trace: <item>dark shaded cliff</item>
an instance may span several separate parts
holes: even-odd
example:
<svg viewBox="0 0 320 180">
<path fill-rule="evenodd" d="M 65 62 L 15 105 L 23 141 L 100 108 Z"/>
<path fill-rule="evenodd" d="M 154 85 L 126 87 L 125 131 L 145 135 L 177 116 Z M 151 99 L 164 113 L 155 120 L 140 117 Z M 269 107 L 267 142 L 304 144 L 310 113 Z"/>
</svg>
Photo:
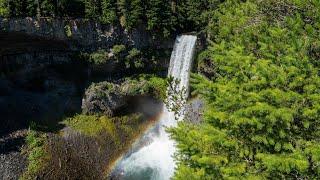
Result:
<svg viewBox="0 0 320 180">
<path fill-rule="evenodd" d="M 148 48 L 161 51 L 165 49 L 171 49 L 173 45 L 173 40 L 157 38 L 152 36 L 142 27 L 129 32 L 119 27 L 115 27 L 103 25 L 84 19 L 18 18 L 0 18 L 0 112 L 2 116 L 1 120 L 3 125 L 0 129 L 0 135 L 18 129 L 26 127 L 31 121 L 42 122 L 53 126 L 57 126 L 57 120 L 61 119 L 65 114 L 81 112 L 81 101 L 84 90 L 88 85 L 91 77 L 92 71 L 96 71 L 94 66 L 93 70 L 87 62 L 83 61 L 79 58 L 79 52 L 93 52 L 99 49 L 110 51 L 114 45 L 121 44 L 131 48 L 144 49 Z M 108 72 L 108 77 L 102 73 L 102 79 L 114 80 L 130 72 L 127 70 L 123 71 L 121 63 L 114 68 L 108 63 L 102 66 L 104 71 Z M 168 62 L 163 61 L 161 66 L 165 68 Z M 159 66 L 158 63 L 153 66 Z"/>
</svg>

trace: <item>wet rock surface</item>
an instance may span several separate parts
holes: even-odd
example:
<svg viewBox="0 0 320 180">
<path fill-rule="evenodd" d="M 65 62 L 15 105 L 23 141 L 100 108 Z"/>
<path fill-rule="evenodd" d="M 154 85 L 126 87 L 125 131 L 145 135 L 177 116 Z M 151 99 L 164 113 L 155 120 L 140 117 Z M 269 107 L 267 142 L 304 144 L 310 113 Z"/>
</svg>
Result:
<svg viewBox="0 0 320 180">
<path fill-rule="evenodd" d="M 197 124 L 201 123 L 203 121 L 202 117 L 203 118 L 204 105 L 204 101 L 198 98 L 194 98 L 196 99 L 192 99 L 187 103 L 186 110 L 185 120 L 192 123 Z"/>
</svg>

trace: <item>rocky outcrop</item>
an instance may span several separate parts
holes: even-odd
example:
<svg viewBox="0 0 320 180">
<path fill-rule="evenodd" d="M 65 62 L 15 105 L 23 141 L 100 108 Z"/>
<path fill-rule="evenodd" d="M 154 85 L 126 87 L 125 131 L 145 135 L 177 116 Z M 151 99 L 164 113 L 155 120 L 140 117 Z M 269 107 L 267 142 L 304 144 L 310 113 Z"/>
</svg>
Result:
<svg viewBox="0 0 320 180">
<path fill-rule="evenodd" d="M 125 97 L 124 96 L 120 90 L 120 86 L 118 85 L 106 82 L 101 82 L 103 83 L 93 84 L 86 90 L 85 95 L 82 101 L 82 108 L 84 113 L 87 114 L 105 114 L 109 116 L 113 116 L 114 112 L 118 110 L 126 105 Z"/>
<path fill-rule="evenodd" d="M 98 49 L 106 49 L 107 53 L 115 44 L 123 44 L 140 47 L 148 47 L 151 49 L 163 46 L 170 47 L 174 43 L 165 43 L 163 39 L 155 40 L 151 37 L 149 33 L 141 28 L 128 32 L 119 27 L 113 27 L 82 19 L 14 18 L 8 19 L 0 18 L 0 112 L 3 118 L 0 121 L 3 125 L 0 129 L 0 134 L 13 130 L 27 127 L 30 121 L 49 121 L 56 125 L 63 115 L 70 112 L 73 113 L 81 110 L 81 98 L 88 79 L 94 75 L 94 68 L 89 68 L 87 62 L 82 62 L 78 56 L 80 51 L 84 50 L 89 52 Z M 101 68 L 103 80 L 112 80 L 128 75 L 126 70 L 120 71 L 121 65 L 114 67 L 108 63 L 100 67 Z M 112 107 L 113 103 L 117 100 L 118 94 L 110 96 L 108 107 Z M 108 112 L 114 112 L 118 107 L 124 105 L 120 103 L 120 105 L 115 104 Z M 103 112 L 107 113 L 108 110 L 102 108 L 105 104 L 93 106 L 101 107 Z M 96 101 L 96 97 L 87 95 L 92 102 Z"/>
<path fill-rule="evenodd" d="M 44 130 L 49 127 L 53 129 L 60 128 L 60 122 L 65 116 L 81 112 L 81 99 L 91 70 L 85 62 L 80 62 L 76 54 L 80 51 L 92 52 L 98 49 L 110 49 L 117 44 L 122 44 L 139 48 L 169 48 L 173 47 L 173 41 L 154 38 L 142 27 L 129 32 L 119 27 L 104 25 L 83 19 L 14 18 L 8 19 L 0 18 L 0 109 L 1 119 L 0 136 L 22 129 L 26 129 L 32 120 L 43 126 Z M 109 83 L 101 83 L 93 85 L 86 91 L 82 104 L 83 111 L 89 114 L 103 113 L 111 116 L 121 109 L 128 106 L 131 102 L 140 103 L 138 111 L 147 112 L 152 115 L 161 107 L 157 101 L 151 101 L 147 98 L 136 98 L 134 97 L 148 95 L 149 91 L 144 90 L 145 85 L 144 81 L 140 83 L 118 85 Z M 0 173 L 3 177 L 16 179 L 25 165 L 25 157 L 21 158 L 18 152 L 10 153 L 0 152 Z M 105 64 L 101 71 L 105 73 L 114 74 L 119 70 L 112 68 L 110 64 Z M 11 159 L 19 159 L 17 161 Z"/>
<path fill-rule="evenodd" d="M 140 108 L 138 111 L 145 114 L 149 114 L 144 110 L 148 109 L 147 111 L 152 112 L 151 108 L 154 107 L 158 112 L 160 101 L 156 102 L 155 101 L 160 98 L 156 88 L 151 85 L 148 81 L 144 80 L 138 81 L 131 80 L 127 80 L 120 84 L 115 84 L 107 82 L 95 83 L 90 86 L 86 91 L 84 97 L 82 101 L 82 107 L 83 113 L 88 114 L 103 114 L 111 117 L 117 114 L 120 110 L 124 111 L 132 106 L 136 111 L 137 109 L 137 104 L 139 104 Z M 154 99 L 149 101 L 147 97 L 151 97 Z M 143 107 L 147 104 L 152 107 Z"/>
<path fill-rule="evenodd" d="M 85 19 L 64 19 L 42 18 L 34 18 L 28 17 L 26 18 L 0 18 L 0 30 L 8 32 L 23 32 L 27 34 L 39 36 L 49 39 L 53 39 L 67 41 L 70 46 L 74 50 L 95 50 L 99 48 L 109 48 L 116 44 L 124 44 L 129 46 L 131 45 L 140 48 L 146 47 L 163 48 L 172 48 L 174 41 L 169 39 L 164 39 L 159 37 L 155 38 L 141 26 L 129 32 L 123 29 L 119 26 L 105 25 Z"/>
<path fill-rule="evenodd" d="M 204 105 L 204 101 L 202 99 L 195 97 L 197 98 L 192 99 L 186 104 L 185 117 L 185 121 L 188 122 L 195 124 L 198 124 L 203 122 Z"/>
</svg>

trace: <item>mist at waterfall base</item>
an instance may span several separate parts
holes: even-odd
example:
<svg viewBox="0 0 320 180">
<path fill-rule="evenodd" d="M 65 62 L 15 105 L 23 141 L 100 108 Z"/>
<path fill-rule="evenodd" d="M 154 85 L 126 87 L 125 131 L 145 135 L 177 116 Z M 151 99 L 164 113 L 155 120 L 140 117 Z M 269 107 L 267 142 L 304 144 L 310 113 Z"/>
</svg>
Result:
<svg viewBox="0 0 320 180">
<path fill-rule="evenodd" d="M 142 138 L 137 141 L 133 146 L 132 150 L 119 162 L 115 169 L 119 175 L 117 175 L 117 179 L 130 180 L 167 180 L 174 175 L 175 163 L 173 157 L 175 150 L 175 143 L 169 136 L 166 131 L 166 127 L 173 127 L 177 125 L 177 118 L 173 112 L 171 112 L 164 106 L 162 115 L 161 115 L 158 123 L 144 134 Z M 197 37 L 190 35 L 183 35 L 177 37 L 171 57 L 168 76 L 179 80 L 178 89 L 182 90 L 183 88 L 188 89 L 190 72 Z M 186 91 L 183 98 L 187 99 L 188 91 Z M 183 114 L 180 114 L 178 119 L 183 119 Z M 169 104 L 176 102 L 168 102 Z"/>
</svg>

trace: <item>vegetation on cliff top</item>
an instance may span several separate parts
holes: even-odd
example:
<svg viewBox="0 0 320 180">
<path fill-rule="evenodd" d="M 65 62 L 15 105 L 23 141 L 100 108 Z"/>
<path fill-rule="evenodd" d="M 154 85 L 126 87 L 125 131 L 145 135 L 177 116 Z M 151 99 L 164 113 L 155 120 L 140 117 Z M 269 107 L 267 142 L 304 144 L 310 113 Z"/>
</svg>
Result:
<svg viewBox="0 0 320 180">
<path fill-rule="evenodd" d="M 207 10 L 216 6 L 216 4 L 221 0 L 184 0 L 180 1 L 174 0 L 61 0 L 57 1 L 47 0 L 16 0 L 12 1 L 8 0 L 0 0 L 0 16 L 5 17 L 24 17 L 28 16 L 47 17 L 83 17 L 99 21 L 105 24 L 120 24 L 124 27 L 129 30 L 136 28 L 141 25 L 144 25 L 145 27 L 156 35 L 168 36 L 172 33 L 176 34 L 177 31 L 185 31 L 202 30 L 207 21 L 208 17 Z"/>
<path fill-rule="evenodd" d="M 209 26 L 209 32 L 212 42 L 205 52 L 201 56 L 203 60 L 208 60 L 214 67 L 213 72 L 202 75 L 194 74 L 192 80 L 194 93 L 200 94 L 206 101 L 204 123 L 198 126 L 181 122 L 178 128 L 171 129 L 172 137 L 177 140 L 178 152 L 176 156 L 178 163 L 178 168 L 174 179 L 317 179 L 320 175 L 320 131 L 319 119 L 320 115 L 320 101 L 319 52 L 320 23 L 320 3 L 316 0 L 268 0 L 260 1 L 250 0 L 246 1 L 234 0 L 228 0 L 219 6 L 218 10 L 214 11 Z"/>
</svg>

